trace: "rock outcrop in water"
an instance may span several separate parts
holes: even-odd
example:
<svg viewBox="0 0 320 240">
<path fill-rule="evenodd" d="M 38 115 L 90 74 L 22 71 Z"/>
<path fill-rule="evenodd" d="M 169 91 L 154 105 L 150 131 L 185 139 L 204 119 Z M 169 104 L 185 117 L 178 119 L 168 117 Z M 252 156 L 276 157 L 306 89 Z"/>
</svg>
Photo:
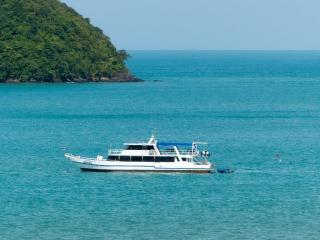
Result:
<svg viewBox="0 0 320 240">
<path fill-rule="evenodd" d="M 103 34 L 102 30 L 91 25 L 89 19 L 85 19 L 71 8 L 57 0 L 0 0 L 0 82 L 64 82 L 68 81 L 81 82 L 138 81 L 138 79 L 132 76 L 125 65 L 125 61 L 128 55 L 124 50 L 118 51 L 111 42 L 109 38 Z"/>
</svg>

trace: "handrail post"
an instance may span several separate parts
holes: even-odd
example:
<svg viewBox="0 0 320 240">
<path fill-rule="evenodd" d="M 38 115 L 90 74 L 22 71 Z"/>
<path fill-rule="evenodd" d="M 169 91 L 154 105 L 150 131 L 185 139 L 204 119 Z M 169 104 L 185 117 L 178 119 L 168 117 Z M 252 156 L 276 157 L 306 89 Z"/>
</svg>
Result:
<svg viewBox="0 0 320 240">
<path fill-rule="evenodd" d="M 179 152 L 179 151 L 176 146 L 174 146 L 174 150 L 175 150 L 178 158 L 181 163 L 182 160 L 181 156 Z"/>
</svg>

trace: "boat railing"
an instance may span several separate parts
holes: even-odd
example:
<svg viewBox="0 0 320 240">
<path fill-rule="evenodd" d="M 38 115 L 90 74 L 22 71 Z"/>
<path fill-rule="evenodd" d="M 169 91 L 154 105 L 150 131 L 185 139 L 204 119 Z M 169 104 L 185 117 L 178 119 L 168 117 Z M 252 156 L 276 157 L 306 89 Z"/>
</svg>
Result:
<svg viewBox="0 0 320 240">
<path fill-rule="evenodd" d="M 160 155 L 176 155 L 176 152 L 173 150 L 159 150 Z"/>
<path fill-rule="evenodd" d="M 175 150 L 173 149 L 169 149 L 165 150 L 159 150 L 160 155 L 177 155 Z M 189 155 L 196 156 L 197 154 L 197 152 L 189 150 L 179 150 L 180 155 Z M 122 153 L 123 149 L 109 149 L 108 152 L 109 155 L 120 155 Z M 156 154 L 155 150 L 148 150 L 146 151 L 150 154 L 148 155 L 154 155 Z"/>
<path fill-rule="evenodd" d="M 74 159 L 86 161 L 92 161 L 97 160 L 99 156 L 97 156 L 97 158 L 82 157 L 80 156 L 75 155 L 68 153 L 66 153 L 65 156 L 66 157 L 70 159 Z M 99 159 L 102 160 L 103 160 L 103 158 L 101 155 Z"/>
<path fill-rule="evenodd" d="M 195 151 L 187 150 L 179 150 L 180 155 L 196 155 L 196 152 Z"/>
<path fill-rule="evenodd" d="M 111 155 L 117 155 L 121 154 L 122 150 L 123 149 L 109 149 L 108 154 Z"/>
<path fill-rule="evenodd" d="M 207 165 L 211 164 L 206 157 L 205 159 L 194 158 L 193 161 L 196 165 Z"/>
<path fill-rule="evenodd" d="M 169 149 L 167 150 L 159 150 L 161 156 L 162 155 L 176 155 L 176 151 L 173 149 Z M 180 155 L 195 155 L 195 152 L 194 152 L 190 150 L 179 150 Z"/>
</svg>

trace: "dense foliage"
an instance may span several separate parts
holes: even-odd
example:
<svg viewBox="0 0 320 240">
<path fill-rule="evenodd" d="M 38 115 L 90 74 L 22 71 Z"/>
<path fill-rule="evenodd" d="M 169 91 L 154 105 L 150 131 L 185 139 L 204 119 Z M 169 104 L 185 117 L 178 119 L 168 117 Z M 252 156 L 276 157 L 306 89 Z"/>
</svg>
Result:
<svg viewBox="0 0 320 240">
<path fill-rule="evenodd" d="M 125 50 L 117 51 L 108 38 L 101 30 L 91 25 L 89 19 L 85 19 L 71 8 L 57 0 L 0 0 L 0 81 L 5 82 L 5 81 L 14 80 L 23 82 L 28 81 L 46 81 L 50 82 L 61 81 L 97 81 L 101 80 L 106 81 L 111 79 L 118 80 L 127 80 L 132 79 L 124 63 L 127 56 Z"/>
</svg>

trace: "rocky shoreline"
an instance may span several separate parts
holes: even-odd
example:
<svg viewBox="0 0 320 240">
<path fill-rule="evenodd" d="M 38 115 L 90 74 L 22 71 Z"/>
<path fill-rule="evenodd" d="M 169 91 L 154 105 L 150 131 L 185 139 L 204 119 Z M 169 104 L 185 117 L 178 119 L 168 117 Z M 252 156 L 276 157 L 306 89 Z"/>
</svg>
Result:
<svg viewBox="0 0 320 240">
<path fill-rule="evenodd" d="M 9 79 L 0 81 L 0 83 L 4 83 L 2 84 L 9 83 L 19 84 L 22 83 L 117 83 L 115 82 L 124 83 L 128 83 L 143 82 L 145 81 L 141 79 L 133 76 L 128 76 L 130 77 L 111 77 L 113 78 L 104 77 L 92 79 L 71 79 L 73 80 L 68 79 L 66 80 L 56 79 L 53 81 L 41 81 L 30 79 L 32 80 L 26 81 L 22 81 L 18 79 Z"/>
</svg>

